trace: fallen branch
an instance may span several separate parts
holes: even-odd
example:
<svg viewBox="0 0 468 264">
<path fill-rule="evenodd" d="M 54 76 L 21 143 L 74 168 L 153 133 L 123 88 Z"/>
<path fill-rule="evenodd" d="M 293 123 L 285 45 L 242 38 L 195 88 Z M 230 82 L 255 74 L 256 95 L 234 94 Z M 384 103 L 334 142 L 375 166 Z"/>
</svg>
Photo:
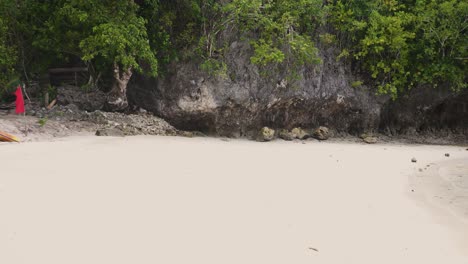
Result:
<svg viewBox="0 0 468 264">
<path fill-rule="evenodd" d="M 48 110 L 51 110 L 57 102 L 57 99 L 54 99 L 47 107 Z"/>
</svg>

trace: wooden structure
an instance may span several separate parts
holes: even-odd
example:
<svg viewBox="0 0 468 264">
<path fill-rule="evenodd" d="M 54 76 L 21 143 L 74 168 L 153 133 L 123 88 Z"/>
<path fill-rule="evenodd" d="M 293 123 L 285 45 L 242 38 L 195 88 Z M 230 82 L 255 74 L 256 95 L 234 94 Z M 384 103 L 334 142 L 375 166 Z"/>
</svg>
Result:
<svg viewBox="0 0 468 264">
<path fill-rule="evenodd" d="M 52 86 L 57 87 L 65 85 L 71 85 L 79 87 L 88 83 L 89 77 L 88 68 L 84 67 L 76 67 L 70 66 L 72 67 L 52 68 L 49 69 L 46 75 L 42 76 L 40 82 L 40 86 L 42 89 L 44 98 L 44 106 L 48 108 L 50 101 L 55 98 L 49 98 L 49 94 L 48 87 Z"/>
<path fill-rule="evenodd" d="M 65 68 L 52 68 L 48 70 L 49 75 L 50 85 L 55 86 L 60 86 L 66 84 L 77 86 L 83 85 L 87 83 L 89 77 L 88 73 L 88 69 L 85 67 L 67 67 Z"/>
</svg>

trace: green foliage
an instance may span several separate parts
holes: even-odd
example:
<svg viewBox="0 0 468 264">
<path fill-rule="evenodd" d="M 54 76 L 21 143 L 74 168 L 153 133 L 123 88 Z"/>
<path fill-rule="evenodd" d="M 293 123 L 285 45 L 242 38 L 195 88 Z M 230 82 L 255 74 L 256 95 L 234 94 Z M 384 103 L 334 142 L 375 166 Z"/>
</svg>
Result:
<svg viewBox="0 0 468 264">
<path fill-rule="evenodd" d="M 361 87 L 364 83 L 361 81 L 354 81 L 351 83 L 351 87 L 356 88 Z"/>
<path fill-rule="evenodd" d="M 157 73 L 157 61 L 149 46 L 143 20 L 142 18 L 135 18 L 127 23 L 118 23 L 111 21 L 95 26 L 92 34 L 80 42 L 80 47 L 83 52 L 83 60 L 90 61 L 98 57 L 117 63 L 124 68 L 132 68 L 142 72 L 142 69 L 138 60 L 143 59 L 147 61 L 151 67 L 151 73 L 154 77 Z"/>
<path fill-rule="evenodd" d="M 68 49 L 80 56 L 80 58 L 86 62 L 99 62 L 103 65 L 110 65 L 117 64 L 124 69 L 130 68 L 142 72 L 141 61 L 145 61 L 150 66 L 149 73 L 154 76 L 157 74 L 157 61 L 154 53 L 150 48 L 145 19 L 137 15 L 138 6 L 131 1 L 123 0 L 113 1 L 109 0 L 101 1 L 92 1 L 68 0 L 58 11 L 58 15 L 50 20 L 51 28 L 62 27 L 62 30 L 51 31 L 50 35 L 59 32 L 62 37 L 60 41 L 62 46 L 68 47 Z M 64 26 L 63 20 L 69 22 Z"/>
<path fill-rule="evenodd" d="M 38 121 L 39 126 L 42 127 L 44 127 L 47 123 L 48 119 L 47 117 L 45 118 L 40 118 Z"/>
<path fill-rule="evenodd" d="M 268 44 L 265 39 L 261 39 L 257 41 L 252 41 L 251 45 L 252 44 L 255 50 L 255 55 L 251 58 L 251 62 L 258 65 L 263 66 L 265 66 L 271 63 L 279 63 L 283 62 L 285 58 L 285 54 L 280 50 L 276 47 L 274 46 L 272 42 L 268 42 Z"/>
<path fill-rule="evenodd" d="M 436 85 L 449 82 L 453 90 L 459 90 L 467 87 L 468 57 L 468 2 L 464 1 L 450 0 L 442 1 L 430 0 L 416 1 L 414 11 L 418 16 L 414 26 L 417 30 L 417 37 L 414 46 L 413 56 L 414 60 L 414 73 L 415 77 L 413 82 L 418 83 L 432 83 Z"/>
<path fill-rule="evenodd" d="M 335 43 L 336 41 L 336 36 L 332 34 L 328 33 L 323 34 L 319 35 L 320 39 L 321 42 L 327 45 L 331 45 Z"/>
<path fill-rule="evenodd" d="M 233 15 L 236 22 L 244 31 L 254 32 L 258 33 L 258 38 L 251 41 L 255 51 L 254 55 L 251 59 L 252 63 L 264 66 L 273 63 L 281 63 L 287 59 L 293 61 L 298 65 L 311 64 L 319 62 L 317 55 L 318 51 L 314 43 L 311 35 L 320 24 L 323 14 L 322 0 L 308 0 L 290 1 L 286 0 L 268 1 L 255 0 L 251 1 L 239 0 L 233 0 L 230 4 L 226 5 L 225 11 Z"/>
<path fill-rule="evenodd" d="M 0 15 L 0 96 L 5 92 L 12 86 L 8 84 L 15 78 L 15 66 L 17 59 L 17 55 L 16 50 L 14 46 L 10 44 L 8 37 L 8 28 L 6 23 Z"/>
<path fill-rule="evenodd" d="M 0 2 L 0 15 L 7 25 L 9 41 L 16 51 L 15 69 L 17 73 L 21 73 L 23 80 L 28 81 L 33 78 L 46 71 L 49 66 L 59 61 L 68 61 L 69 57 L 63 55 L 66 48 L 59 45 L 51 45 L 58 42 L 65 46 L 65 42 L 60 42 L 55 40 L 55 36 L 51 36 L 48 32 L 55 29 L 47 21 L 55 15 L 58 7 L 64 1 L 46 1 L 24 0 L 20 1 L 10 0 L 4 0 Z"/>
<path fill-rule="evenodd" d="M 207 59 L 200 65 L 200 69 L 213 76 L 227 78 L 227 66 L 225 63 L 215 59 Z"/>
<path fill-rule="evenodd" d="M 358 59 L 363 59 L 365 64 L 370 71 L 372 78 L 379 80 L 378 91 L 382 94 L 389 93 L 393 96 L 396 96 L 398 89 L 405 86 L 409 75 L 408 68 L 409 63 L 408 59 L 409 51 L 408 41 L 414 38 L 414 33 L 408 32 L 405 28 L 406 24 L 411 22 L 411 18 L 403 11 L 391 16 L 383 16 L 374 10 L 370 15 L 366 36 L 360 41 L 359 50 L 354 56 Z"/>
<path fill-rule="evenodd" d="M 54 86 L 49 85 L 45 91 L 46 92 L 48 93 L 49 99 L 50 101 L 56 98 L 57 98 L 57 88 Z"/>
<path fill-rule="evenodd" d="M 286 68 L 292 81 L 299 78 L 298 68 L 320 62 L 316 41 L 324 48 L 337 47 L 341 50 L 336 60 L 353 62 L 353 68 L 363 74 L 367 85 L 375 88 L 378 93 L 390 95 L 394 98 L 416 85 L 426 84 L 436 86 L 447 85 L 454 90 L 467 88 L 468 56 L 468 2 L 464 0 L 225 0 L 141 0 L 137 1 L 119 0 L 66 0 L 48 1 L 26 0 L 1 0 L 0 5 L 0 92 L 12 88 L 12 81 L 21 76 L 22 81 L 37 80 L 49 67 L 85 63 L 95 80 L 111 77 L 116 65 L 123 71 L 130 69 L 142 72 L 153 76 L 164 71 L 171 62 L 182 60 L 193 60 L 200 63 L 200 69 L 217 76 L 227 76 L 228 72 L 225 55 L 234 37 L 247 40 L 255 51 L 249 60 L 267 72 L 274 67 Z"/>
<path fill-rule="evenodd" d="M 420 84 L 427 84 L 435 86 L 447 84 L 454 90 L 459 90 L 466 87 L 467 72 L 468 20 L 468 5 L 467 1 L 453 0 L 445 1 L 437 0 L 400 1 L 390 0 L 382 0 L 360 1 L 356 0 L 344 1 L 338 0 L 332 6 L 330 13 L 330 21 L 335 27 L 343 51 L 337 58 L 346 58 L 351 55 L 374 80 L 379 94 L 389 94 L 394 98 L 413 86 Z"/>
<path fill-rule="evenodd" d="M 123 68 L 132 68 L 138 71 L 144 70 L 151 75 L 156 75 L 157 67 L 156 52 L 150 48 L 145 18 L 139 14 L 139 6 L 132 1 L 122 0 L 94 0 L 90 1 L 74 0 L 45 1 L 25 0 L 20 1 L 10 0 L 3 0 L 0 4 L 0 17 L 6 19 L 9 26 L 8 32 L 18 54 L 15 61 L 16 70 L 22 73 L 25 79 L 42 74 L 50 67 L 74 64 L 84 61 L 90 72 L 95 78 L 102 73 L 111 73 L 114 64 L 118 64 Z M 146 7 L 157 8 L 157 0 L 144 0 Z M 155 10 L 148 8 L 144 11 L 148 13 Z"/>
</svg>

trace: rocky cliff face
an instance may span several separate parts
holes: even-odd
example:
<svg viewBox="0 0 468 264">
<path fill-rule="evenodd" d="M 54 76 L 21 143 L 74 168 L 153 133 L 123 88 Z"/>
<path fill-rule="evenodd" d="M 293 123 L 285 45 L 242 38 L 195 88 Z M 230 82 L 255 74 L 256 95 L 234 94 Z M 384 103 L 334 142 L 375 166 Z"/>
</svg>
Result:
<svg viewBox="0 0 468 264">
<path fill-rule="evenodd" d="M 354 80 L 349 67 L 337 62 L 332 50 L 321 50 L 322 64 L 299 69 L 299 78 L 290 82 L 285 69 L 265 73 L 250 63 L 251 50 L 248 44 L 234 41 L 225 57 L 228 68 L 228 72 L 225 77 L 213 77 L 198 69 L 195 63 L 179 63 L 171 66 L 170 73 L 167 78 L 157 80 L 136 76 L 129 87 L 129 101 L 161 116 L 178 128 L 186 130 L 197 130 L 218 135 L 235 137 L 246 136 L 264 126 L 289 129 L 295 127 L 312 128 L 325 125 L 336 131 L 356 134 L 366 131 L 372 131 L 379 128 L 382 104 L 386 99 L 377 97 L 364 86 L 351 87 Z"/>
<path fill-rule="evenodd" d="M 299 78 L 294 81 L 289 81 L 285 69 L 275 70 L 266 73 L 250 63 L 251 50 L 248 44 L 234 41 L 225 57 L 228 68 L 226 76 L 213 77 L 199 69 L 196 63 L 186 62 L 171 65 L 166 78 L 154 79 L 136 76 L 129 85 L 129 102 L 162 117 L 179 129 L 200 131 L 210 134 L 233 137 L 253 136 L 263 126 L 290 129 L 294 127 L 311 128 L 322 126 L 329 127 L 334 132 L 358 135 L 364 132 L 380 132 L 390 135 L 415 135 L 429 133 L 439 136 L 458 135 L 464 140 L 468 140 L 468 91 L 457 94 L 451 93 L 448 88 L 436 89 L 419 87 L 395 102 L 384 96 L 378 96 L 366 86 L 353 87 L 353 83 L 358 80 L 351 72 L 350 66 L 336 61 L 336 57 L 332 49 L 321 49 L 322 64 L 306 67 L 299 70 Z"/>
<path fill-rule="evenodd" d="M 426 87 L 419 87 L 410 91 L 408 95 L 403 97 L 396 101 L 389 101 L 382 106 L 382 111 L 380 127 L 381 131 L 391 135 L 406 135 L 429 134 L 447 137 L 453 135 L 466 140 L 468 139 L 468 91 L 463 91 L 459 93 L 451 92 L 448 87 L 442 87 L 437 89 Z"/>
</svg>

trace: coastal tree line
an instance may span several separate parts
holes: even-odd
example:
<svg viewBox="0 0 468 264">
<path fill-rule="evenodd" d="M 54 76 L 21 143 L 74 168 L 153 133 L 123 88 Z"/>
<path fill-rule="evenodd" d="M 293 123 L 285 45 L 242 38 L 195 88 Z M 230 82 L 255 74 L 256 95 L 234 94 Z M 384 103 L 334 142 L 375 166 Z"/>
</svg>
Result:
<svg viewBox="0 0 468 264">
<path fill-rule="evenodd" d="M 364 76 L 362 83 L 375 88 L 377 93 L 390 95 L 395 99 L 417 85 L 443 86 L 458 91 L 467 87 L 468 57 L 468 2 L 463 0 L 242 0 L 61 0 L 48 1 L 28 0 L 0 0 L 0 93 L 9 92 L 14 82 L 35 80 L 51 66 L 78 63 L 86 65 L 91 76 L 89 85 L 110 90 L 110 102 L 116 110 L 126 107 L 126 87 L 135 72 L 152 76 L 164 75 L 167 64 L 179 61 L 190 60 L 197 62 L 201 69 L 213 75 L 223 75 L 229 70 L 223 55 L 229 48 L 225 34 L 236 34 L 237 39 L 247 42 L 254 49 L 250 62 L 261 68 L 282 65 L 293 75 L 299 67 L 320 63 L 319 46 L 336 48 L 336 60 L 354 64 L 352 68 Z"/>
</svg>

